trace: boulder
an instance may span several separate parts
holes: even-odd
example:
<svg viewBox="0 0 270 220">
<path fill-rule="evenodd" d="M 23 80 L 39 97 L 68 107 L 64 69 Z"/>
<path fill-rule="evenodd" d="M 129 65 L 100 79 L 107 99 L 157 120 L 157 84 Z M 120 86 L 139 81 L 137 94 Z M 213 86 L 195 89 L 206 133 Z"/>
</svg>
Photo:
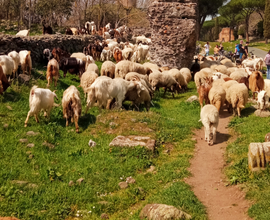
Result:
<svg viewBox="0 0 270 220">
<path fill-rule="evenodd" d="M 252 171 L 257 171 L 261 169 L 264 169 L 270 161 L 270 142 L 266 142 L 262 143 L 250 143 L 249 148 L 248 157 L 248 161 L 249 169 Z"/>
<path fill-rule="evenodd" d="M 20 74 L 18 77 L 18 80 L 20 84 L 24 84 L 28 85 L 31 78 L 29 75 L 24 74 Z"/>
<path fill-rule="evenodd" d="M 27 143 L 28 141 L 28 139 L 20 139 L 19 142 L 23 143 Z"/>
<path fill-rule="evenodd" d="M 195 95 L 192 96 L 185 101 L 187 102 L 191 102 L 189 103 L 196 101 L 200 102 L 199 101 L 199 98 Z"/>
<path fill-rule="evenodd" d="M 130 135 L 132 136 L 118 136 L 115 138 L 113 140 L 109 145 L 109 146 L 116 147 L 132 147 L 141 146 L 145 147 L 150 150 L 153 151 L 154 151 L 155 144 L 155 140 L 150 138 L 151 137 L 143 136 L 136 136 Z"/>
<path fill-rule="evenodd" d="M 38 132 L 30 131 L 29 131 L 25 134 L 28 136 L 35 136 L 41 133 Z"/>
<path fill-rule="evenodd" d="M 121 189 L 126 189 L 128 187 L 128 183 L 126 182 L 121 182 L 118 184 Z"/>
<path fill-rule="evenodd" d="M 135 179 L 131 177 L 127 177 L 126 180 L 126 181 L 128 184 L 132 184 L 136 182 L 136 180 Z"/>
<path fill-rule="evenodd" d="M 269 111 L 265 111 L 257 110 L 253 113 L 257 116 L 260 117 L 269 117 L 270 116 L 270 112 Z"/>
<path fill-rule="evenodd" d="M 109 219 L 109 217 L 106 213 L 102 213 L 100 217 L 102 219 Z"/>
<path fill-rule="evenodd" d="M 90 139 L 89 144 L 88 142 L 89 147 L 95 147 L 96 146 L 96 142 L 95 142 L 91 140 Z"/>
<path fill-rule="evenodd" d="M 142 219 L 146 218 L 149 220 L 167 220 L 186 219 L 191 219 L 191 216 L 184 212 L 176 208 L 176 207 L 163 204 L 147 204 L 142 210 L 140 214 L 140 218 Z"/>
</svg>

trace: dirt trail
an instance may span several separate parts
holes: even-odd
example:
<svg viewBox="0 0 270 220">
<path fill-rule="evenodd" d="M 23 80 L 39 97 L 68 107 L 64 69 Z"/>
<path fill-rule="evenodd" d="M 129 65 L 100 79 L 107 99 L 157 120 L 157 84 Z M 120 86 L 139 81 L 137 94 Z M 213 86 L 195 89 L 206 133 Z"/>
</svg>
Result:
<svg viewBox="0 0 270 220">
<path fill-rule="evenodd" d="M 207 142 L 204 141 L 204 128 L 195 132 L 195 137 L 197 141 L 194 158 L 191 161 L 191 165 L 190 170 L 193 176 L 186 180 L 187 183 L 192 186 L 194 193 L 202 203 L 206 206 L 209 219 L 212 220 L 245 220 L 250 219 L 247 214 L 247 211 L 251 204 L 249 201 L 245 200 L 245 193 L 240 190 L 237 186 L 230 186 L 226 187 L 225 176 L 223 169 L 225 165 L 224 154 L 226 150 L 227 142 L 230 136 L 227 127 L 230 120 L 230 116 L 226 111 L 222 111 L 220 117 L 217 136 L 217 143 L 212 146 L 208 146 Z"/>
</svg>

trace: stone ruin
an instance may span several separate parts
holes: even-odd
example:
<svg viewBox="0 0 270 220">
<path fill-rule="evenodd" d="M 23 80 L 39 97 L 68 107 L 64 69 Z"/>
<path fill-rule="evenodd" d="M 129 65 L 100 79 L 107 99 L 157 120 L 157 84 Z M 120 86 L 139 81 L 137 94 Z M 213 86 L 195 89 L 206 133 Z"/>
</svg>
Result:
<svg viewBox="0 0 270 220">
<path fill-rule="evenodd" d="M 198 22 L 198 4 L 197 0 L 156 0 L 151 3 L 148 9 L 148 18 L 150 23 L 152 44 L 150 48 L 150 55 L 151 61 L 161 66 L 168 66 L 171 68 L 175 68 L 190 67 L 192 61 L 195 54 L 197 36 L 198 30 L 197 26 Z"/>
<path fill-rule="evenodd" d="M 234 30 L 229 28 L 228 26 L 227 28 L 223 28 L 221 32 L 219 34 L 219 42 L 229 42 L 230 39 L 229 35 L 230 37 L 230 34 L 231 34 L 231 41 L 234 41 L 235 39 L 234 34 Z M 230 33 L 230 29 L 231 31 L 231 33 Z"/>
</svg>

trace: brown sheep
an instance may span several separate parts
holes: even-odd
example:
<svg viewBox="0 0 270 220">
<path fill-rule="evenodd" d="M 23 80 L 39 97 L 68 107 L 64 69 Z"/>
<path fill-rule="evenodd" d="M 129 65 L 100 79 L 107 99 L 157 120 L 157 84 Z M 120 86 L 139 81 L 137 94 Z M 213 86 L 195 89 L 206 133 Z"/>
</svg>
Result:
<svg viewBox="0 0 270 220">
<path fill-rule="evenodd" d="M 249 78 L 249 88 L 253 93 L 253 99 L 255 99 L 255 92 L 259 92 L 263 90 L 264 88 L 264 80 L 262 76 L 262 73 L 258 71 L 256 71 L 252 73 Z"/>
<path fill-rule="evenodd" d="M 52 82 L 54 77 L 54 84 L 55 88 L 57 86 L 57 82 L 59 77 L 59 65 L 57 61 L 54 58 L 50 60 L 47 66 L 46 79 L 47 77 L 48 82 L 47 87 L 51 86 L 50 85 L 50 82 Z"/>
<path fill-rule="evenodd" d="M 205 104 L 210 104 L 210 101 L 208 97 L 210 89 L 212 88 L 213 79 L 210 77 L 206 77 L 204 80 L 204 82 L 201 82 L 201 78 L 200 80 L 199 78 L 200 84 L 198 91 L 199 95 L 199 101 L 202 109 L 203 105 L 203 101 L 205 100 Z"/>
</svg>

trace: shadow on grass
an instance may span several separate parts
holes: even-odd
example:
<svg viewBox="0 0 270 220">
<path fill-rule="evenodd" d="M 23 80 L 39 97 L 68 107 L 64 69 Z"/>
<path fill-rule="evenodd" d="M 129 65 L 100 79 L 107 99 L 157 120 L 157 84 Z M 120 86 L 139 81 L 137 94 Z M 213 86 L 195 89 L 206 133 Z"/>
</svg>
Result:
<svg viewBox="0 0 270 220">
<path fill-rule="evenodd" d="M 231 136 L 232 135 L 228 134 L 217 132 L 216 139 L 216 144 L 220 144 L 225 142 L 228 141 Z"/>
</svg>

